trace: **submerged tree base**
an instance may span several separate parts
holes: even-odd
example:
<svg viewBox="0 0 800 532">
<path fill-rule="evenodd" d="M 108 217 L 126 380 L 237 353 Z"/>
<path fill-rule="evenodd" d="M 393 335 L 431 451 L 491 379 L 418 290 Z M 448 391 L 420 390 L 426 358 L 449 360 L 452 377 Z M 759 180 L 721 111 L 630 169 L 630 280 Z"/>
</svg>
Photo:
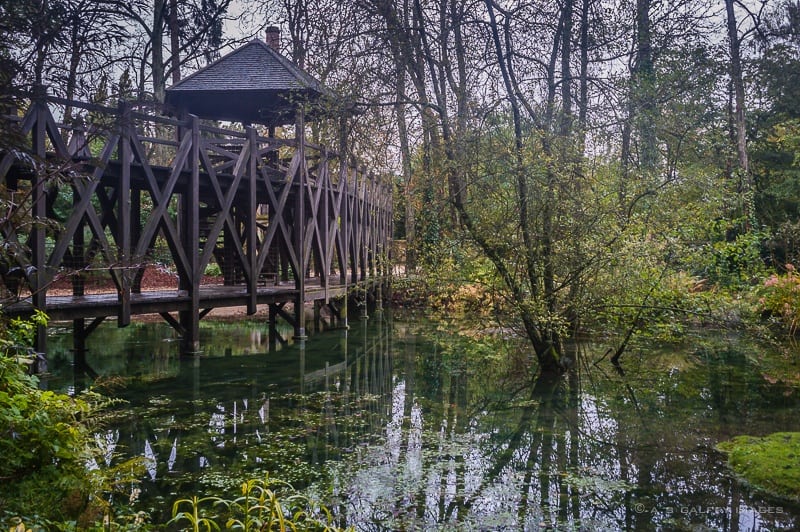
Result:
<svg viewBox="0 0 800 532">
<path fill-rule="evenodd" d="M 800 432 L 778 432 L 764 437 L 740 436 L 717 445 L 717 449 L 728 455 L 728 464 L 738 477 L 755 489 L 761 491 L 769 496 L 800 504 Z"/>
</svg>

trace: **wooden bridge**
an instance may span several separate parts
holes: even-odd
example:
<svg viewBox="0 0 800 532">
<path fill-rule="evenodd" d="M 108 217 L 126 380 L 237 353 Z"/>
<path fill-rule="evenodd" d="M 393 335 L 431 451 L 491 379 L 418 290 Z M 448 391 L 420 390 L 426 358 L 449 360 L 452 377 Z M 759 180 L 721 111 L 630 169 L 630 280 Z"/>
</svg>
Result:
<svg viewBox="0 0 800 532">
<path fill-rule="evenodd" d="M 346 320 L 347 296 L 370 294 L 379 301 L 381 287 L 391 275 L 392 187 L 350 162 L 343 140 L 335 151 L 308 142 L 302 107 L 293 125 L 282 133 L 273 126 L 221 129 L 189 114 L 172 118 L 152 104 L 121 103 L 115 108 L 55 98 L 39 87 L 31 97 L 26 113 L 12 112 L 7 118 L 31 147 L 33 157 L 14 151 L 0 153 L 0 180 L 11 206 L 0 221 L 6 260 L 0 267 L 8 299 L 2 310 L 9 315 L 26 315 L 39 308 L 53 320 L 73 321 L 76 353 L 84 351 L 86 337 L 104 320 L 113 316 L 122 328 L 137 314 L 158 313 L 182 335 L 182 353 L 199 352 L 199 321 L 216 307 L 244 306 L 251 315 L 262 305 L 268 305 L 271 325 L 280 316 L 292 324 L 297 338 L 306 335 L 304 306 L 311 302 Z M 176 273 L 174 290 L 149 292 L 141 284 L 146 266 L 163 261 Z M 224 282 L 205 285 L 203 275 L 211 262 L 218 264 Z M 54 280 L 67 277 L 69 289 L 50 294 Z M 37 333 L 37 349 L 45 352 L 46 330 Z M 55 117 L 82 116 L 71 124 L 60 124 Z M 98 279 L 106 279 L 105 288 L 90 289 Z"/>
</svg>

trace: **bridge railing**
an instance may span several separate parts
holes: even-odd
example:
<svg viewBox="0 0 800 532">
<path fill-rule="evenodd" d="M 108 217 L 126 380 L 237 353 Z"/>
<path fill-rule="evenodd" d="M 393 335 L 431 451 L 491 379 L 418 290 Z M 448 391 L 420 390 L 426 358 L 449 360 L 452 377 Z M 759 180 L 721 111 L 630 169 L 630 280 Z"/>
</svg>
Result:
<svg viewBox="0 0 800 532">
<path fill-rule="evenodd" d="M 171 117 L 155 104 L 122 102 L 114 107 L 57 98 L 41 90 L 32 95 L 28 108 L 9 117 L 7 121 L 26 140 L 31 158 L 18 149 L 0 153 L 0 183 L 14 200 L 9 203 L 26 216 L 5 216 L 0 226 L 4 240 L 14 251 L 0 265 L 6 291 L 31 298 L 35 307 L 46 308 L 46 293 L 56 276 L 70 275 L 72 296 L 85 294 L 87 272 L 106 272 L 106 280 L 121 302 L 120 320 L 125 324 L 130 316 L 130 294 L 141 290 L 144 266 L 155 261 L 158 247 L 168 250 L 159 258 L 177 273 L 177 288 L 196 296 L 206 267 L 214 260 L 227 268 L 226 284 L 245 284 L 254 297 L 266 274 L 278 282 L 294 282 L 302 290 L 306 277 L 324 287 L 344 285 L 390 274 L 389 265 L 392 214 L 391 187 L 362 169 L 347 163 L 341 155 L 306 141 L 303 127 L 296 138 L 272 138 L 249 126 L 240 130 L 208 124 L 193 116 Z"/>
</svg>

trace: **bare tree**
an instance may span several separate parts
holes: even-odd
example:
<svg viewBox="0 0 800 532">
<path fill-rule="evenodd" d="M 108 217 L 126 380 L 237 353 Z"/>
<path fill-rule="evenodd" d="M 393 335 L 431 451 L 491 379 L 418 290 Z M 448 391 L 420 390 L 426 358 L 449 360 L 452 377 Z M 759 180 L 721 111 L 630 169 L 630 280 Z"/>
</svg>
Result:
<svg viewBox="0 0 800 532">
<path fill-rule="evenodd" d="M 203 59 L 208 60 L 227 42 L 222 39 L 221 25 L 233 0 L 153 0 L 150 4 L 145 0 L 99 0 L 107 11 L 127 21 L 141 35 L 140 74 L 140 88 L 144 88 L 144 78 L 150 78 L 153 98 L 163 103 L 167 79 L 171 77 L 173 82 L 181 78 L 181 66 Z M 169 47 L 165 40 L 169 36 Z"/>
</svg>

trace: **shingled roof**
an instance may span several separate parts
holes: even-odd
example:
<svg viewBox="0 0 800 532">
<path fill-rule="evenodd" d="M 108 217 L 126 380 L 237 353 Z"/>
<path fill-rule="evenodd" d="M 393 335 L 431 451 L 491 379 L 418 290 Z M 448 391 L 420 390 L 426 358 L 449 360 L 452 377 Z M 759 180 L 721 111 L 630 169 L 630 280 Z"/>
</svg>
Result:
<svg viewBox="0 0 800 532">
<path fill-rule="evenodd" d="M 322 113 L 321 100 L 328 99 L 335 102 L 336 96 L 317 80 L 294 64 L 263 41 L 253 40 L 168 88 L 166 92 L 166 103 L 172 107 L 189 112 L 203 118 L 275 125 L 287 124 L 294 121 L 298 103 L 311 104 L 309 113 L 312 117 Z"/>
</svg>

